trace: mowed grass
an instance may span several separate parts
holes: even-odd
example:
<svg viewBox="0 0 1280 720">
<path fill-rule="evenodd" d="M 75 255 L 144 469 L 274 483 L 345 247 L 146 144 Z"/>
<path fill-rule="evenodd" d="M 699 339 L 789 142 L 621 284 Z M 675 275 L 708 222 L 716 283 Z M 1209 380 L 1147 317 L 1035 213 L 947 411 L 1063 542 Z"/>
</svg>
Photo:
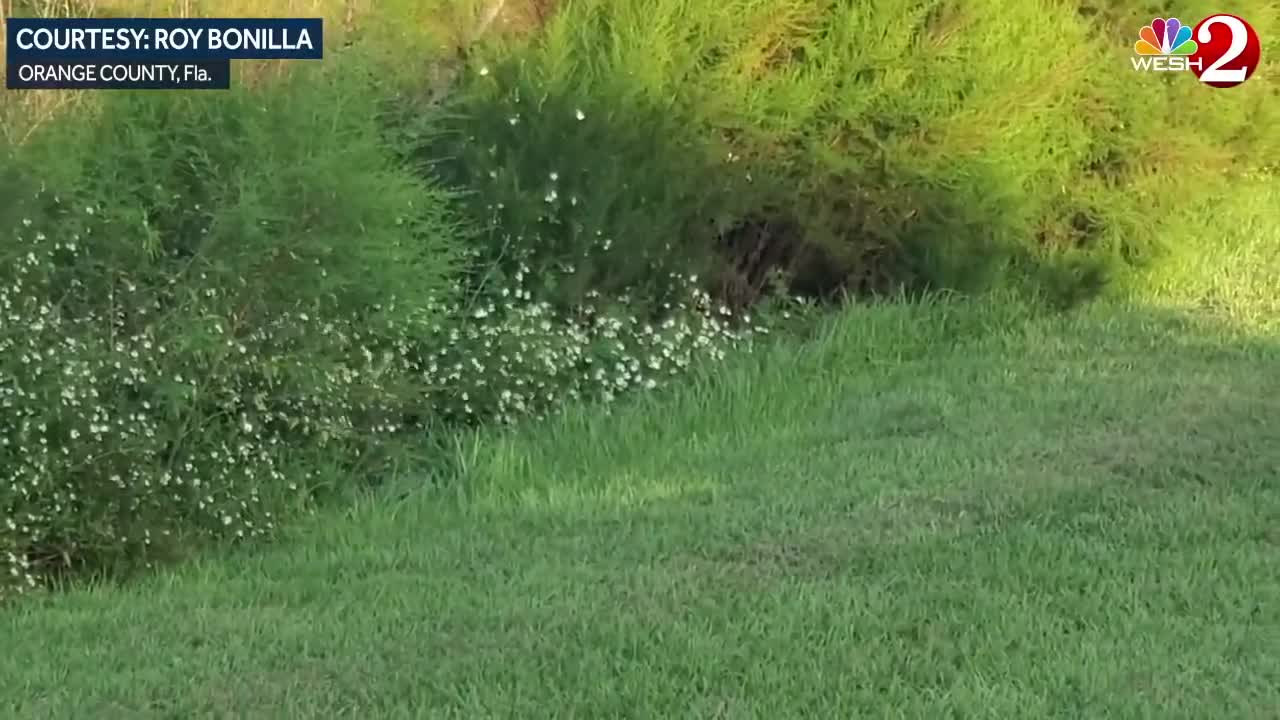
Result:
<svg viewBox="0 0 1280 720">
<path fill-rule="evenodd" d="M 7 718 L 284 717 L 702 717 L 1026 717 L 1273 718 L 1280 707 L 1280 329 L 1276 299 L 1280 254 L 1276 194 L 1249 196 L 1252 220 L 1207 223 L 1221 232 L 1130 299 L 1105 301 L 1066 315 L 1041 314 L 1004 297 L 853 307 L 801 344 L 776 343 L 676 392 L 626 403 L 611 414 L 585 407 L 506 436 L 483 434 L 458 442 L 458 475 L 437 488 L 406 480 L 347 512 L 322 514 L 277 545 L 213 557 L 121 586 L 84 587 L 23 603 L 0 613 L 0 713 Z"/>
</svg>

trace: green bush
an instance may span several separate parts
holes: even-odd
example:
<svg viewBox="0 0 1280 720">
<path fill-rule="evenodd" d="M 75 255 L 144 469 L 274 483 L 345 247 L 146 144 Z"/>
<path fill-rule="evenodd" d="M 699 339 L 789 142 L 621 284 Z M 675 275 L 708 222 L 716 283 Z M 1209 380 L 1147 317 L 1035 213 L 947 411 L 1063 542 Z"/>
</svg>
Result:
<svg viewBox="0 0 1280 720">
<path fill-rule="evenodd" d="M 742 184 L 724 173 L 726 149 L 687 129 L 693 120 L 677 104 L 636 95 L 625 77 L 589 84 L 581 66 L 569 64 L 552 72 L 526 64 L 518 54 L 469 71 L 474 75 L 453 98 L 445 134 L 428 152 L 446 159 L 434 166 L 448 183 L 469 189 L 471 215 L 483 231 L 476 258 L 485 271 L 509 280 L 521 265 L 532 269 L 525 283 L 538 298 L 552 303 L 559 312 L 567 312 L 593 292 L 608 296 L 627 294 L 654 307 L 684 292 L 669 280 L 711 271 L 716 228 L 710 220 L 745 206 Z"/>
<path fill-rule="evenodd" d="M 7 181 L 14 189 L 0 210 L 0 559 L 0 594 L 31 585 L 41 577 L 68 569 L 102 569 L 164 556 L 200 536 L 254 537 L 270 530 L 280 513 L 306 498 L 322 468 L 374 463 L 386 437 L 411 417 L 427 415 L 425 383 L 409 359 L 433 334 L 432 306 L 448 300 L 459 237 L 447 211 L 449 196 L 400 165 L 384 142 L 363 74 L 338 68 L 312 70 L 258 91 L 200 94 L 124 94 L 107 97 L 95 115 L 66 117 L 12 152 Z"/>
<path fill-rule="evenodd" d="M 480 217 L 497 225 L 496 238 L 548 235 L 539 213 L 550 170 L 619 166 L 618 179 L 585 182 L 599 204 L 573 216 L 597 217 L 620 205 L 635 213 L 608 230 L 627 242 L 596 274 L 640 268 L 656 243 L 682 231 L 679 258 L 715 251 L 724 259 L 709 278 L 737 272 L 758 287 L 767 273 L 755 265 L 775 265 L 806 289 L 883 290 L 897 285 L 975 289 L 1028 275 L 1059 295 L 1074 297 L 1098 289 L 1112 273 L 1159 256 L 1173 209 L 1225 190 L 1233 174 L 1280 151 L 1280 136 L 1269 132 L 1280 115 L 1276 81 L 1259 72 L 1243 86 L 1227 91 L 1203 87 L 1191 77 L 1134 73 L 1129 63 L 1136 31 L 1164 8 L 1077 0 L 955 2 L 887 0 L 573 0 L 530 45 L 492 47 L 475 59 L 455 106 L 468 136 L 457 156 Z M 1280 24 L 1275 4 L 1254 0 L 1240 9 L 1271 49 Z M 641 223 L 654 187 L 668 187 L 671 202 L 655 204 L 657 220 Z M 569 117 L 572 107 L 588 107 L 601 125 L 579 130 Z M 1190 22 L 1221 8 L 1195 2 L 1183 15 Z M 552 236 L 593 233 L 589 222 L 579 230 L 562 222 Z M 637 126 L 661 129 L 636 144 Z"/>
<path fill-rule="evenodd" d="M 353 59 L 263 87 L 220 94 L 121 94 L 108 96 L 92 115 L 67 116 L 9 153 L 0 196 L 0 533 L 0 597 L 63 572 L 119 569 L 179 554 L 204 538 L 252 539 L 270 532 L 284 513 L 307 504 L 323 482 L 347 483 L 381 468 L 391 452 L 441 427 L 546 415 L 567 399 L 609 401 L 627 392 L 655 388 L 701 362 L 719 360 L 764 328 L 719 306 L 684 273 L 631 276 L 666 286 L 661 303 L 644 304 L 603 280 L 560 306 L 549 301 L 575 282 L 574 273 L 550 265 L 537 272 L 517 258 L 537 257 L 537 246 L 516 244 L 512 263 L 468 242 L 476 237 L 454 221 L 454 197 L 406 166 L 402 117 L 388 127 L 377 114 L 399 89 Z"/>
</svg>

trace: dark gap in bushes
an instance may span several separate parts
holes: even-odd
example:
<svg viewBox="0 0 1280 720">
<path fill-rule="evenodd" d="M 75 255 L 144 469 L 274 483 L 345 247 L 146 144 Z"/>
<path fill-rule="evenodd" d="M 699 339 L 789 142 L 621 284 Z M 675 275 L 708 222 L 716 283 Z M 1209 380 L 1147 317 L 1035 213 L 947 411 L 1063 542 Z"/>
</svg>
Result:
<svg viewBox="0 0 1280 720">
<path fill-rule="evenodd" d="M 786 213 L 776 209 L 767 209 L 762 213 L 744 218 L 719 235 L 719 246 L 724 258 L 721 274 L 714 286 L 714 295 L 730 307 L 740 310 L 749 309 L 761 301 L 789 293 L 810 299 L 826 302 L 837 300 L 845 289 L 846 280 L 835 271 L 837 265 L 821 247 L 806 241 L 800 224 Z"/>
</svg>

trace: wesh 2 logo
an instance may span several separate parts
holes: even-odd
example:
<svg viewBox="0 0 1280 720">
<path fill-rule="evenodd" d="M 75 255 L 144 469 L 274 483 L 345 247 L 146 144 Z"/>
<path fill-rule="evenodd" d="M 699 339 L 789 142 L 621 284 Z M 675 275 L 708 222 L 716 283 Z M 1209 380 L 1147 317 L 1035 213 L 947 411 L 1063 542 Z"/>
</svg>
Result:
<svg viewBox="0 0 1280 720">
<path fill-rule="evenodd" d="M 1135 70 L 1171 72 L 1191 70 L 1203 84 L 1219 88 L 1233 87 L 1246 81 L 1256 69 L 1260 61 L 1261 43 L 1255 31 L 1243 18 L 1228 14 L 1217 14 L 1204 18 L 1193 28 L 1184 24 L 1177 18 L 1156 18 L 1140 30 L 1132 63 Z"/>
</svg>

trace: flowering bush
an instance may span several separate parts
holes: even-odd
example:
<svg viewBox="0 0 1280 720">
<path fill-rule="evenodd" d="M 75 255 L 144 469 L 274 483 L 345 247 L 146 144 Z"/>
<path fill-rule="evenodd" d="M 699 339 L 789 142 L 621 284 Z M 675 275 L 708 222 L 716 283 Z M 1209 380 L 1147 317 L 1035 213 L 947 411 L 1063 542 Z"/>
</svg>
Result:
<svg viewBox="0 0 1280 720">
<path fill-rule="evenodd" d="M 661 308 L 660 320 L 646 321 L 625 295 L 611 300 L 592 290 L 572 313 L 561 312 L 529 290 L 530 268 L 519 267 L 510 286 L 490 289 L 469 305 L 456 304 L 438 309 L 455 322 L 438 328 L 440 336 L 426 347 L 433 348 L 418 364 L 430 393 L 431 407 L 446 420 L 469 423 L 492 419 L 508 425 L 523 416 L 543 416 L 568 399 L 609 402 L 629 391 L 654 389 L 699 363 L 721 361 L 729 350 L 748 347 L 751 337 L 769 330 L 748 316 L 735 317 L 726 306 L 716 306 L 709 295 L 698 287 L 696 276 L 671 276 L 670 286 L 683 288 L 683 297 Z"/>
<path fill-rule="evenodd" d="M 322 70 L 261 91 L 237 91 L 224 96 L 117 95 L 94 114 L 65 118 L 13 153 L 2 174 L 16 191 L 0 195 L 0 597 L 26 590 L 57 573 L 124 568 L 174 556 L 201 538 L 247 540 L 264 536 L 288 513 L 306 505 L 335 469 L 349 485 L 398 447 L 437 427 L 544 415 L 569 398 L 609 401 L 629 391 L 656 387 L 701 361 L 716 361 L 760 330 L 715 304 L 687 271 L 655 278 L 665 290 L 637 303 L 637 285 L 585 290 L 571 303 L 555 292 L 582 278 L 567 262 L 532 267 L 542 247 L 522 237 L 509 241 L 503 255 L 484 245 L 464 254 L 449 195 L 402 166 L 361 90 Z M 599 262 L 611 243 L 602 238 L 577 256 L 584 265 Z"/>
<path fill-rule="evenodd" d="M 433 336 L 428 298 L 447 298 L 459 242 L 444 193 L 397 163 L 368 107 L 362 76 L 322 68 L 261 91 L 241 90 L 215 97 L 145 94 L 111 95 L 95 113 L 65 117 L 10 154 L 3 180 L 22 190 L 0 197 L 0 575 L 6 591 L 30 586 L 51 573 L 149 562 L 182 549 L 195 537 L 253 538 L 270 531 L 281 513 L 310 495 L 318 470 L 373 463 L 407 418 L 424 416 L 425 389 L 405 358 Z"/>
<path fill-rule="evenodd" d="M 27 588 L 51 571 L 163 557 L 191 534 L 253 539 L 272 530 L 282 509 L 307 499 L 310 450 L 357 460 L 391 435 L 421 429 L 405 422 L 410 415 L 468 424 L 546 414 L 568 399 L 610 400 L 631 390 L 655 388 L 701 361 L 715 361 L 762 330 L 716 306 L 691 278 L 672 279 L 686 288 L 687 298 L 668 307 L 665 319 L 651 324 L 628 312 L 624 297 L 608 306 L 597 293 L 573 315 L 560 314 L 523 287 L 528 273 L 518 272 L 511 287 L 488 289 L 468 305 L 437 301 L 427 308 L 437 320 L 417 336 L 404 324 L 371 324 L 368 316 L 321 315 L 285 309 L 259 317 L 252 327 L 238 327 L 230 292 L 198 274 L 158 286 L 139 284 L 127 269 L 111 269 L 103 297 L 82 276 L 102 268 L 95 242 L 110 224 L 92 221 L 93 207 L 64 210 L 49 227 L 24 218 L 12 235 L 0 297 L 0 412 L 6 420 L 0 438 L 1 587 L 5 593 Z"/>
<path fill-rule="evenodd" d="M 0 287 L 0 495 L 0 592 L 34 585 L 38 576 L 52 571 L 128 560 L 144 562 L 171 549 L 176 537 L 202 533 L 252 539 L 270 530 L 289 495 L 307 491 L 306 450 L 330 450 L 360 458 L 378 434 L 397 431 L 406 401 L 404 375 L 395 376 L 386 355 L 373 354 L 390 336 L 407 334 L 394 323 L 379 325 L 368 316 L 271 308 L 249 322 L 234 310 L 242 296 L 203 273 L 175 274 L 167 284 L 146 284 L 130 269 L 101 264 L 98 241 L 107 223 L 77 222 L 67 215 L 95 212 L 91 206 L 65 212 L 49 224 L 25 218 L 6 240 Z"/>
</svg>

